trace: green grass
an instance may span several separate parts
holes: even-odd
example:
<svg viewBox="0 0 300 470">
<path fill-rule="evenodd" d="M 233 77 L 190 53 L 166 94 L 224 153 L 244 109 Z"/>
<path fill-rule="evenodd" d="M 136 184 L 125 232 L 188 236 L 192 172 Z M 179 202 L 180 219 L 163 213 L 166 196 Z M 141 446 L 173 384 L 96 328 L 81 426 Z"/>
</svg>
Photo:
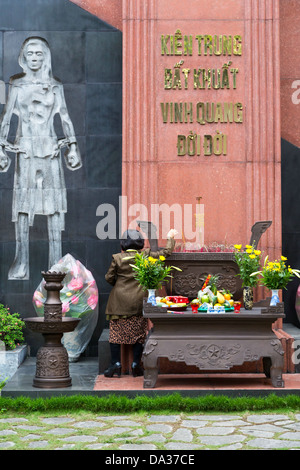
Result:
<svg viewBox="0 0 300 470">
<path fill-rule="evenodd" d="M 287 412 L 300 410 L 300 396 L 296 395 L 289 395 L 284 397 L 280 397 L 275 394 L 271 394 L 265 397 L 243 397 L 233 398 L 225 396 L 217 396 L 209 395 L 198 397 L 183 397 L 178 392 L 170 395 L 149 397 L 145 396 L 137 396 L 134 398 L 129 398 L 125 396 L 111 395 L 108 397 L 99 397 L 88 395 L 63 396 L 57 397 L 32 399 L 27 397 L 15 397 L 17 398 L 0 397 L 0 414 L 8 411 L 21 413 L 40 412 L 70 412 L 79 410 L 90 412 L 113 413 L 133 413 L 141 411 L 148 412 L 168 412 L 172 413 L 189 412 L 217 412 L 270 411 L 283 411 Z"/>
</svg>

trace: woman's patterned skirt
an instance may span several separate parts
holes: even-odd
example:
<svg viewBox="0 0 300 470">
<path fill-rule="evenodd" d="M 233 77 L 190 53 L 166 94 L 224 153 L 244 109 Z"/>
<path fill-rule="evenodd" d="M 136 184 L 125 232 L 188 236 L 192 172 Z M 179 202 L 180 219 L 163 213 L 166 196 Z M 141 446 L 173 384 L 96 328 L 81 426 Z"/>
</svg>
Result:
<svg viewBox="0 0 300 470">
<path fill-rule="evenodd" d="M 119 344 L 127 344 L 144 343 L 146 338 L 147 332 L 147 328 L 148 324 L 147 319 L 140 315 L 134 315 L 126 318 L 122 318 L 115 320 L 110 320 L 109 327 L 109 342 Z"/>
</svg>

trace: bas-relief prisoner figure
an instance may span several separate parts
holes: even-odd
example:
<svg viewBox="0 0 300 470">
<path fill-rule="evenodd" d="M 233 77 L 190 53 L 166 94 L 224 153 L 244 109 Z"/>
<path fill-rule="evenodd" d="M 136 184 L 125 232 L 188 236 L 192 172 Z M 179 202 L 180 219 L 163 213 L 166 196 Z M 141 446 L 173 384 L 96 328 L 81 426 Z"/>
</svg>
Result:
<svg viewBox="0 0 300 470">
<path fill-rule="evenodd" d="M 29 227 L 33 225 L 35 214 L 47 216 L 49 244 L 49 268 L 61 258 L 61 232 L 64 228 L 64 218 L 67 211 L 67 201 L 61 153 L 61 147 L 68 147 L 64 155 L 67 168 L 74 171 L 82 166 L 79 149 L 76 140 L 73 126 L 68 113 L 62 83 L 52 76 L 50 47 L 44 38 L 31 37 L 25 40 L 22 46 L 19 57 L 19 63 L 25 73 L 11 77 L 7 102 L 3 112 L 0 130 L 0 172 L 6 172 L 10 165 L 10 158 L 5 151 L 16 152 L 12 209 L 12 220 L 15 224 L 16 248 L 15 258 L 9 270 L 8 279 L 29 279 Z M 11 119 L 14 113 L 18 118 L 18 126 L 14 145 L 7 141 Z M 58 139 L 54 129 L 54 117 L 57 113 L 60 117 L 65 139 Z"/>
</svg>

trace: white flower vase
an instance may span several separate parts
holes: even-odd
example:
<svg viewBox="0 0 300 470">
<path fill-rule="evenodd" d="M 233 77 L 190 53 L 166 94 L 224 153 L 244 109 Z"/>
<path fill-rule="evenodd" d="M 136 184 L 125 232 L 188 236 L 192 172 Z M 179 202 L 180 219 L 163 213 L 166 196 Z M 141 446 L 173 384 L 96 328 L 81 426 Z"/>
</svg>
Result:
<svg viewBox="0 0 300 470">
<path fill-rule="evenodd" d="M 157 304 L 156 302 L 155 289 L 148 289 L 148 298 L 147 302 L 152 304 L 154 306 L 158 305 Z"/>
<path fill-rule="evenodd" d="M 278 295 L 279 291 L 278 289 L 272 289 L 272 294 L 270 304 L 270 306 L 276 306 L 279 302 L 280 304 L 279 293 Z"/>
</svg>

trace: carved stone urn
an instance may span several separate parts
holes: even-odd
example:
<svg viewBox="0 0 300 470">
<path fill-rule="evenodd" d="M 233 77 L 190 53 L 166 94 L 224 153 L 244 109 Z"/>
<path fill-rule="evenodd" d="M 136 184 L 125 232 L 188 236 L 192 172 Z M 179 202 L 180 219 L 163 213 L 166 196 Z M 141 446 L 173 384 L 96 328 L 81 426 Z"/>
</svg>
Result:
<svg viewBox="0 0 300 470">
<path fill-rule="evenodd" d="M 60 343 L 64 333 L 73 331 L 81 319 L 62 316 L 62 303 L 60 299 L 60 291 L 63 287 L 62 282 L 66 273 L 48 271 L 41 273 L 45 281 L 45 288 L 47 292 L 47 298 L 44 305 L 44 317 L 25 318 L 26 326 L 31 330 L 42 334 L 44 339 L 44 345 L 38 351 L 36 359 L 36 374 L 33 381 L 33 386 L 40 388 L 62 388 L 71 386 L 72 382 L 69 372 L 69 363 L 68 354 L 66 348 Z"/>
</svg>

